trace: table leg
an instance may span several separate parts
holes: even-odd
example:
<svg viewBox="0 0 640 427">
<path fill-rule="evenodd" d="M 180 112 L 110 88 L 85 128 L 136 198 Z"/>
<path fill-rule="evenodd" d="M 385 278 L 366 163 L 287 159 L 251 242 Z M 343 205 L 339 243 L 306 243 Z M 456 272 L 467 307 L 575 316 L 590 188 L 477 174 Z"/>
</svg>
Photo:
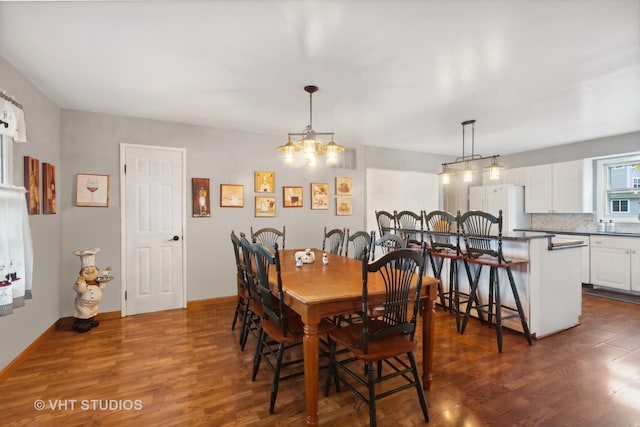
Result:
<svg viewBox="0 0 640 427">
<path fill-rule="evenodd" d="M 319 390 L 318 386 L 319 364 L 319 348 L 318 325 L 304 324 L 304 331 L 303 343 L 304 363 L 305 392 L 307 415 L 307 426 L 318 426 L 318 398 Z"/>
<path fill-rule="evenodd" d="M 429 291 L 428 296 L 424 303 L 424 311 L 422 317 L 423 321 L 422 328 L 422 354 L 423 352 L 422 381 L 424 390 L 430 390 L 432 379 L 432 365 L 433 359 L 434 337 L 435 328 L 434 319 L 435 305 L 437 285 L 431 285 Z"/>
</svg>

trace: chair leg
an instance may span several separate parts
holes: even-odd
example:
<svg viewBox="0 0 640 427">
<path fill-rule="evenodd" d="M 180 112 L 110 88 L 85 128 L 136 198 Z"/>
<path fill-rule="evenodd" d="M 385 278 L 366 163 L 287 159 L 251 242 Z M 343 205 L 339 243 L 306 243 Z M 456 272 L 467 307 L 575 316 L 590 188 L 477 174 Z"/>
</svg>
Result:
<svg viewBox="0 0 640 427">
<path fill-rule="evenodd" d="M 479 304 L 479 300 L 477 296 L 477 288 L 481 271 L 482 266 L 479 265 L 474 278 L 471 283 L 470 294 L 460 332 L 460 334 L 464 334 L 468 320 L 470 316 L 471 309 L 475 302 L 476 308 Z M 482 315 L 478 309 L 478 315 L 482 323 L 483 320 Z"/>
<path fill-rule="evenodd" d="M 245 319 L 244 317 L 243 332 L 241 338 L 241 351 L 244 351 L 245 346 L 247 341 L 248 335 L 251 329 L 255 314 L 249 309 L 249 304 L 247 300 Z"/>
<path fill-rule="evenodd" d="M 501 301 L 499 281 L 498 273 L 497 268 L 493 267 L 491 269 L 492 279 L 495 296 L 495 308 L 496 324 L 496 328 L 498 347 L 499 352 L 502 353 L 502 316 Z"/>
<path fill-rule="evenodd" d="M 370 427 L 376 427 L 377 425 L 376 413 L 375 398 L 375 390 L 374 377 L 373 362 L 367 362 L 367 376 L 368 380 L 369 400 Z"/>
<path fill-rule="evenodd" d="M 335 379 L 336 387 L 336 391 L 339 391 L 338 381 L 336 377 L 336 371 L 335 356 L 336 344 L 334 341 L 330 341 L 329 346 L 330 347 L 329 352 L 329 362 L 327 370 L 327 374 L 325 382 L 325 386 L 324 395 L 328 398 L 332 379 Z"/>
<path fill-rule="evenodd" d="M 489 274 L 489 288 L 487 313 L 488 317 L 488 326 L 491 327 L 493 323 L 493 313 L 495 298 L 496 274 L 495 276 L 496 270 L 493 266 L 492 268 L 491 266 Z"/>
<path fill-rule="evenodd" d="M 249 322 L 250 316 L 252 314 L 249 308 L 249 300 L 248 298 L 244 301 L 244 305 L 242 313 L 242 325 L 240 339 L 241 351 L 243 351 L 245 346 L 248 334 Z"/>
<path fill-rule="evenodd" d="M 427 404 L 425 395 L 422 386 L 418 372 L 415 356 L 412 351 L 407 354 L 411 364 L 412 371 L 414 376 L 414 380 L 418 395 L 419 400 L 423 413 L 425 421 L 429 423 L 429 418 Z"/>
<path fill-rule="evenodd" d="M 278 347 L 277 354 L 277 358 L 274 373 L 274 377 L 271 394 L 269 414 L 273 414 L 275 406 L 278 390 L 282 360 L 284 352 L 285 344 L 281 342 Z"/>
<path fill-rule="evenodd" d="M 532 340 L 530 332 L 524 313 L 523 309 L 515 283 L 512 272 L 510 267 L 507 267 L 507 272 L 516 305 L 525 335 L 529 344 L 532 345 Z"/>
<path fill-rule="evenodd" d="M 256 347 L 256 351 L 254 356 L 253 367 L 252 377 L 252 381 L 255 381 L 256 376 L 258 371 L 262 356 L 263 347 L 264 339 L 266 334 L 261 326 L 259 331 L 258 338 L 258 342 Z"/>
<path fill-rule="evenodd" d="M 433 256 L 429 253 L 429 257 L 433 272 L 434 276 L 438 281 L 437 288 L 438 286 L 438 294 L 440 298 L 440 303 L 444 310 L 447 308 L 444 298 L 443 293 L 443 288 L 440 279 L 442 265 L 441 263 L 439 268 Z"/>
<path fill-rule="evenodd" d="M 458 268 L 458 261 L 450 258 L 450 304 L 452 305 L 456 319 L 456 328 L 459 333 L 461 326 L 460 305 L 459 291 Z"/>
<path fill-rule="evenodd" d="M 239 315 L 240 309 L 243 305 L 243 299 L 240 295 L 238 297 L 235 310 L 231 328 L 232 332 L 235 329 L 236 323 Z"/>
</svg>

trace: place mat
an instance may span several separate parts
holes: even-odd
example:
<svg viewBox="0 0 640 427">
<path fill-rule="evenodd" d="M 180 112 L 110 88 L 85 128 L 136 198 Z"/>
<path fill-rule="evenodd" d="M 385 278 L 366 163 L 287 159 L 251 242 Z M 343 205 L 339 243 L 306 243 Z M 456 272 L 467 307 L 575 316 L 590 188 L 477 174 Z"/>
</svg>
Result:
<svg viewBox="0 0 640 427">
<path fill-rule="evenodd" d="M 583 288 L 583 293 L 588 295 L 610 299 L 618 301 L 631 303 L 640 305 L 640 295 L 629 294 L 610 290 L 600 289 L 587 288 Z"/>
</svg>

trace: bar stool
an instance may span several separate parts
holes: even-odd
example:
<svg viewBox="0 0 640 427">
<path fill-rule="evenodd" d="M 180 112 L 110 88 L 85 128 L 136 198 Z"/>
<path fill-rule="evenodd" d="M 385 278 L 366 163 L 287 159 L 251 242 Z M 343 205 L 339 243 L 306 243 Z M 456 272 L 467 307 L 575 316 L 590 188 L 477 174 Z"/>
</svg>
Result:
<svg viewBox="0 0 640 427">
<path fill-rule="evenodd" d="M 424 222 L 426 223 L 429 246 L 428 254 L 434 275 L 438 280 L 438 295 L 440 299 L 440 305 L 446 310 L 455 314 L 457 331 L 461 331 L 461 315 L 460 304 L 468 304 L 468 294 L 460 292 L 458 276 L 459 272 L 459 262 L 464 262 L 465 257 L 460 250 L 459 227 L 459 214 L 455 216 L 448 212 L 439 210 L 427 213 L 423 210 Z M 446 291 L 443 289 L 441 276 L 446 259 L 449 261 L 449 269 L 448 287 Z M 464 263 L 468 279 L 468 284 L 472 283 L 471 275 L 468 264 Z M 455 235 L 450 231 L 455 228 Z M 452 242 L 452 235 L 456 239 Z"/>
<path fill-rule="evenodd" d="M 470 295 L 460 333 L 464 333 L 472 308 L 475 308 L 482 323 L 483 321 L 483 313 L 487 313 L 489 326 L 494 325 L 493 318 L 495 316 L 498 350 L 502 353 L 502 323 L 505 319 L 519 317 L 524 333 L 530 346 L 532 342 L 531 335 L 515 283 L 511 266 L 527 264 L 529 260 L 523 259 L 516 259 L 506 260 L 503 255 L 502 248 L 502 210 L 500 210 L 498 218 L 489 213 L 478 211 L 469 211 L 460 217 L 460 225 L 466 248 L 465 262 L 478 265 L 471 286 Z M 516 308 L 503 305 L 501 299 L 498 269 L 505 269 L 507 273 Z M 477 289 L 483 265 L 490 267 L 488 304 L 480 304 Z M 491 233 L 495 225 L 498 232 L 497 237 Z M 504 310 L 513 314 L 503 315 Z"/>
<path fill-rule="evenodd" d="M 394 215 L 396 219 L 396 224 L 402 237 L 408 242 L 409 246 L 413 245 L 419 247 L 420 247 L 423 241 L 423 231 L 424 231 L 422 210 L 419 215 L 414 212 L 405 210 L 400 212 L 394 211 Z"/>
</svg>

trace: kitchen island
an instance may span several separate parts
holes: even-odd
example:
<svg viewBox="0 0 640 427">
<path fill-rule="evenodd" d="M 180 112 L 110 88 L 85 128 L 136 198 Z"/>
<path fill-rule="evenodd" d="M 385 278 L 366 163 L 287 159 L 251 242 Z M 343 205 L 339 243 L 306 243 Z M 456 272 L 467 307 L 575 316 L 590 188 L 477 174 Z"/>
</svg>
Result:
<svg viewBox="0 0 640 427">
<path fill-rule="evenodd" d="M 535 232 L 512 232 L 503 236 L 503 251 L 505 259 L 516 258 L 524 258 L 529 260 L 528 264 L 515 265 L 512 269 L 519 294 L 532 336 L 541 338 L 578 325 L 580 321 L 582 299 L 581 286 L 581 255 L 580 248 L 585 244 L 578 237 L 573 241 L 562 240 L 556 241 L 553 233 Z M 516 307 L 508 282 L 506 271 L 499 271 L 499 276 L 502 301 L 504 305 Z M 488 295 L 489 269 L 483 269 L 478 286 L 480 302 L 486 302 Z M 468 292 L 469 288 L 464 266 L 459 265 L 460 292 Z M 518 318 L 504 319 L 503 326 L 522 332 L 522 327 Z M 470 265 L 472 277 L 475 271 L 474 266 Z M 448 277 L 448 272 L 443 272 L 442 277 Z M 472 309 L 472 315 L 477 315 Z"/>
</svg>

